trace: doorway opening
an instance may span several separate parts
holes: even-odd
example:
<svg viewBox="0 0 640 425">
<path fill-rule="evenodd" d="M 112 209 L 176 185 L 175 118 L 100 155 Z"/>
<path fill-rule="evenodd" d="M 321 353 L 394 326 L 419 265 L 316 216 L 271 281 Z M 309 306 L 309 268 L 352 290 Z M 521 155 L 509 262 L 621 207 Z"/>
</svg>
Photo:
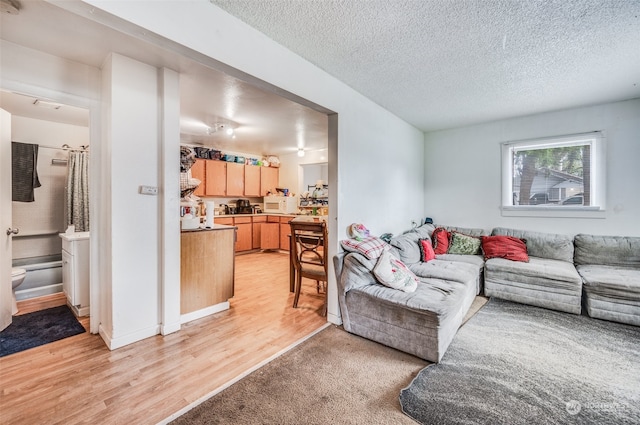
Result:
<svg viewBox="0 0 640 425">
<path fill-rule="evenodd" d="M 13 92 L 3 88 L 0 92 L 0 107 L 11 114 L 11 128 L 12 158 L 7 161 L 13 172 L 15 184 L 16 177 L 27 173 L 35 179 L 29 194 L 20 193 L 17 183 L 11 190 L 14 194 L 3 195 L 3 202 L 10 202 L 12 236 L 10 245 L 12 275 L 20 273 L 25 278 L 12 290 L 16 301 L 12 310 L 13 315 L 25 314 L 66 304 L 73 310 L 85 328 L 89 330 L 89 308 L 88 201 L 88 178 L 88 151 L 90 138 L 88 109 L 69 105 L 36 95 Z M 86 211 L 86 221 L 80 222 L 77 216 L 73 219 L 77 199 L 71 193 L 76 182 L 73 178 L 76 161 L 80 156 L 84 158 L 84 188 L 78 188 L 77 195 L 85 198 Z M 70 258 L 63 248 L 72 246 L 86 237 L 78 232 L 86 233 L 87 249 L 83 249 L 82 258 Z M 19 157 L 25 153 L 33 155 L 33 166 L 24 167 Z M 69 270 L 73 265 L 87 271 L 80 282 L 74 270 Z M 63 242 L 64 236 L 73 240 L 70 245 Z"/>
</svg>

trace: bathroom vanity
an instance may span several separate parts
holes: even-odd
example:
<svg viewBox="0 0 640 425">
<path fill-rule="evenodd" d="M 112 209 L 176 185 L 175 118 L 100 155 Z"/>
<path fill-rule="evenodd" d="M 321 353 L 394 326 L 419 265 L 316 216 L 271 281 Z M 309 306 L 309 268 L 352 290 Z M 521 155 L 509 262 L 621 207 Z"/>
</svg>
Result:
<svg viewBox="0 0 640 425">
<path fill-rule="evenodd" d="M 62 240 L 62 270 L 63 290 L 67 299 L 67 303 L 73 311 L 76 316 L 89 316 L 90 306 L 89 268 L 90 262 L 89 253 L 90 249 L 89 242 L 89 232 L 74 232 L 72 233 L 63 233 L 59 234 Z"/>
<path fill-rule="evenodd" d="M 205 229 L 183 230 L 181 234 L 181 322 L 185 323 L 229 308 L 229 299 L 234 295 L 234 282 L 235 258 L 234 248 L 236 236 L 236 227 L 222 224 L 214 224 L 213 229 Z"/>
</svg>

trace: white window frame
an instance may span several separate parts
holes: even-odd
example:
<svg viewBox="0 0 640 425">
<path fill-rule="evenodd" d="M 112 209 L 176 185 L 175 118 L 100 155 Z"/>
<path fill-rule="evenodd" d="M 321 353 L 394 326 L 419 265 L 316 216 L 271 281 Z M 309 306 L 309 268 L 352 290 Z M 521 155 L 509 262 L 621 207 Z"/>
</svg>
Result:
<svg viewBox="0 0 640 425">
<path fill-rule="evenodd" d="M 568 217 L 605 218 L 606 201 L 606 146 L 604 134 L 600 131 L 552 137 L 505 142 L 501 143 L 502 192 L 501 199 L 502 216 L 558 217 Z M 547 204 L 537 205 L 513 205 L 513 154 L 515 150 L 536 149 L 559 147 L 590 144 L 591 148 L 591 179 L 590 184 L 591 206 L 572 206 Z"/>
</svg>

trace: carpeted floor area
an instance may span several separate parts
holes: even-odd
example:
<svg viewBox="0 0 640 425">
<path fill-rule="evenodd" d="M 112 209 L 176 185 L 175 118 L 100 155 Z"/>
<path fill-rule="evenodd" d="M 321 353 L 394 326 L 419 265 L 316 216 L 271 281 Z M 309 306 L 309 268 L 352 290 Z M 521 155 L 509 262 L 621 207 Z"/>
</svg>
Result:
<svg viewBox="0 0 640 425">
<path fill-rule="evenodd" d="M 173 425 L 216 424 L 377 424 L 415 424 L 414 420 L 402 413 L 398 398 L 399 391 L 408 385 L 416 374 L 429 363 L 416 357 L 348 333 L 341 328 L 333 325 L 304 342 L 173 421 Z M 465 319 L 476 313 L 486 302 L 486 298 L 477 297 Z"/>
<path fill-rule="evenodd" d="M 0 332 L 0 357 L 9 355 L 85 332 L 85 328 L 81 325 L 71 310 L 65 305 L 47 309 L 13 317 L 12 322 L 7 328 Z"/>
<path fill-rule="evenodd" d="M 350 334 L 338 327 L 332 325 L 298 346 L 274 360 L 172 422 L 173 425 L 214 424 L 310 424 L 416 424 L 401 412 L 397 395 L 428 362 L 415 357 Z"/>
<path fill-rule="evenodd" d="M 416 378 L 409 387 L 402 391 L 400 398 L 404 411 L 422 424 L 611 424 L 640 424 L 640 328 L 495 299 L 491 299 L 487 305 L 461 328 L 440 363 L 428 366 Z"/>
</svg>

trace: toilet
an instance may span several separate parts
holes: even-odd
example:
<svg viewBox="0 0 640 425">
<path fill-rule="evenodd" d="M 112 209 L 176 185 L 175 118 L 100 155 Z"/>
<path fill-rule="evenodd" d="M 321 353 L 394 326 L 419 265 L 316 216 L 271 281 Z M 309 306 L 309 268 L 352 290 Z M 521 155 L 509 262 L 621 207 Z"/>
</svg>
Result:
<svg viewBox="0 0 640 425">
<path fill-rule="evenodd" d="M 26 274 L 26 270 L 18 268 L 12 268 L 11 276 L 12 278 L 12 315 L 16 315 L 18 311 L 15 293 L 15 289 L 24 281 Z"/>
</svg>

